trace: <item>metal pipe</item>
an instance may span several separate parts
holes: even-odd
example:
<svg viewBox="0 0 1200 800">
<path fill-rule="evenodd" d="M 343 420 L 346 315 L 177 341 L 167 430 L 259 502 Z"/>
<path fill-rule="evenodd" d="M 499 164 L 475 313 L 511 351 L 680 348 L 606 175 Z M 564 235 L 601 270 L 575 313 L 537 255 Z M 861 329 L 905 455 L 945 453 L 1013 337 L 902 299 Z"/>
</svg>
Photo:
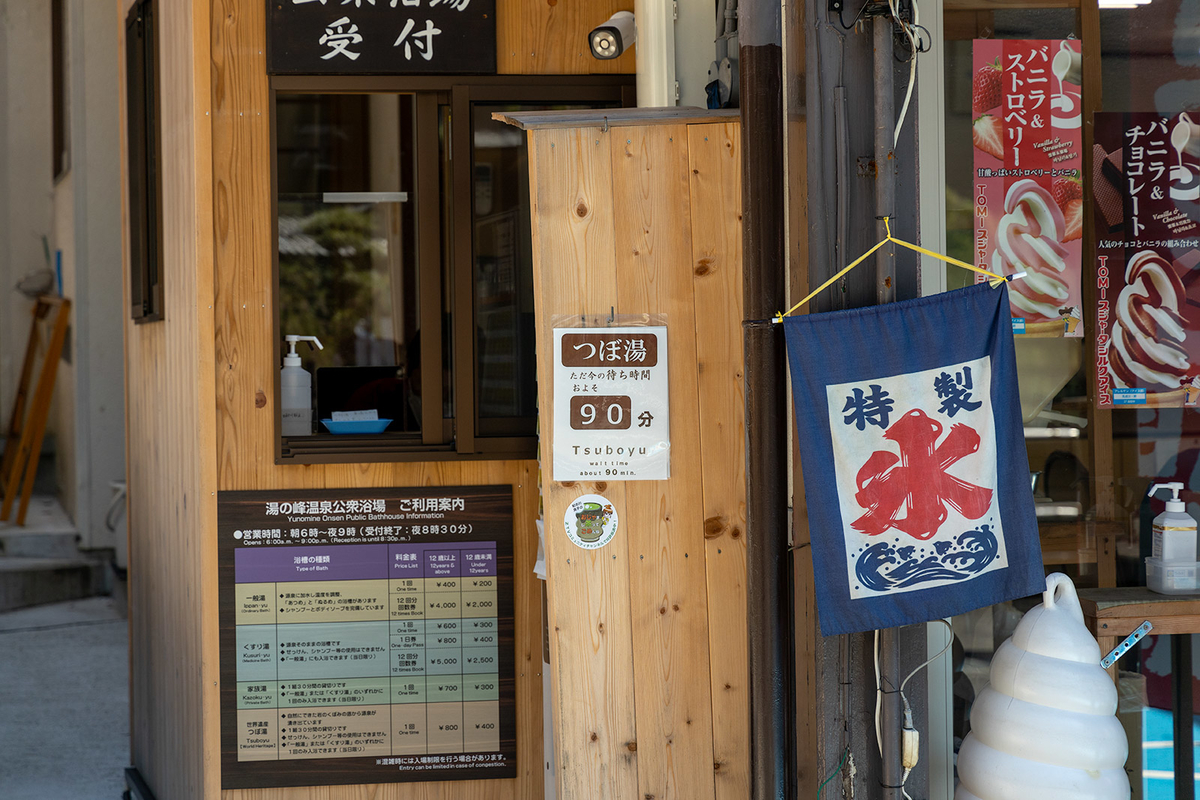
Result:
<svg viewBox="0 0 1200 800">
<path fill-rule="evenodd" d="M 635 0 L 636 52 L 636 92 L 639 107 L 667 107 L 676 105 L 676 81 L 674 4 L 669 0 Z"/>
<path fill-rule="evenodd" d="M 894 95 L 893 22 L 890 16 L 877 16 L 873 21 L 875 89 L 874 96 L 874 155 L 876 167 L 875 202 L 878 217 L 893 216 L 895 212 Z M 881 706 L 880 722 L 882 759 L 881 782 L 883 800 L 901 800 L 903 771 L 901 748 L 901 733 L 903 722 L 899 689 L 900 677 L 898 628 L 888 628 L 880 632 L 879 651 Z M 895 298 L 894 250 L 885 246 L 876 255 L 876 283 L 877 297 L 880 304 L 892 302 Z M 884 221 L 878 223 L 880 239 L 887 235 Z"/>
<path fill-rule="evenodd" d="M 837 203 L 835 250 L 833 264 L 844 264 L 850 261 L 846 250 L 849 222 L 849 204 L 850 200 L 849 171 L 846 94 L 844 85 L 833 87 L 834 102 L 833 111 L 834 115 L 836 175 L 840 178 L 836 187 Z M 833 289 L 835 293 L 834 308 L 845 308 L 845 293 L 840 291 L 840 286 L 835 285 Z"/>
<path fill-rule="evenodd" d="M 787 569 L 787 446 L 783 327 L 765 322 L 784 305 L 785 274 L 784 137 L 781 10 L 777 1 L 747 0 L 740 4 L 739 33 L 742 163 L 744 314 L 749 321 L 744 327 L 747 466 L 747 595 L 751 730 L 751 797 L 755 800 L 786 800 L 789 796 L 788 766 L 790 755 L 790 664 L 793 651 Z"/>
<path fill-rule="evenodd" d="M 1173 726 L 1175 793 L 1176 800 L 1195 800 L 1195 782 L 1188 777 L 1194 774 L 1193 722 L 1192 649 L 1192 634 L 1171 634 L 1170 641 Z"/>
<path fill-rule="evenodd" d="M 873 21 L 875 80 L 874 105 L 874 156 L 876 171 L 875 199 L 877 216 L 893 216 L 895 212 L 895 157 L 893 145 L 894 131 L 894 100 L 892 19 L 888 16 L 876 16 Z M 876 267 L 877 295 L 879 304 L 892 302 L 895 298 L 894 251 L 892 247 L 885 247 L 876 252 Z M 879 239 L 886 235 L 884 222 L 877 222 Z"/>
</svg>

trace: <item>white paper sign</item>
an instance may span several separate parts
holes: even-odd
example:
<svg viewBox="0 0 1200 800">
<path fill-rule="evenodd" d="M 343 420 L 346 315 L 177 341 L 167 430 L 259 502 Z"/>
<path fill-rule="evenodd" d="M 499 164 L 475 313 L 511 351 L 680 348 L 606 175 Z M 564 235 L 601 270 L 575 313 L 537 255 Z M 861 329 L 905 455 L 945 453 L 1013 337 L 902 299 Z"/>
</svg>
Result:
<svg viewBox="0 0 1200 800">
<path fill-rule="evenodd" d="M 343 411 L 334 411 L 331 413 L 332 421 L 336 422 L 347 421 L 377 421 L 379 418 L 377 409 L 369 410 Z"/>
<path fill-rule="evenodd" d="M 658 480 L 670 478 L 669 404 L 666 326 L 646 327 L 554 328 L 554 419 L 553 480 L 560 481 L 589 480 Z"/>
</svg>

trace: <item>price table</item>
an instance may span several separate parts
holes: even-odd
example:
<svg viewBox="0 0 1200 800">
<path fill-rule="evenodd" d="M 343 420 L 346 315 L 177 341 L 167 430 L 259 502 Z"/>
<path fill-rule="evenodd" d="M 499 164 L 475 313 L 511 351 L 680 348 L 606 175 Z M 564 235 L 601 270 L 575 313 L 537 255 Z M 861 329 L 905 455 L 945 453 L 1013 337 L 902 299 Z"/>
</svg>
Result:
<svg viewBox="0 0 1200 800">
<path fill-rule="evenodd" d="M 237 763 L 236 774 L 259 763 L 358 758 L 401 774 L 426 771 L 507 769 L 511 754 L 501 737 L 506 724 L 501 694 L 512 686 L 511 663 L 500 644 L 511 636 L 511 620 L 501 619 L 502 582 L 511 592 L 511 573 L 502 576 L 503 539 L 464 537 L 467 525 L 392 525 L 367 535 L 357 528 L 347 542 L 330 543 L 328 534 L 294 545 L 268 528 L 268 543 L 231 547 L 232 588 L 223 665 L 231 708 L 224 709 L 223 729 L 228 735 L 223 760 Z M 235 540 L 255 537 L 253 529 L 232 531 Z"/>
</svg>

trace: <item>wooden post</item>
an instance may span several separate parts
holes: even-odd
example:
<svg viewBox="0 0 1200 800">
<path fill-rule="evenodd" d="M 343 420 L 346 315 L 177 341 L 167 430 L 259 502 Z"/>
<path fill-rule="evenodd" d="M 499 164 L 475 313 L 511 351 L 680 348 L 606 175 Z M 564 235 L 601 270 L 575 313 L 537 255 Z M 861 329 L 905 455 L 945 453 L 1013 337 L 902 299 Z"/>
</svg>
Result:
<svg viewBox="0 0 1200 800">
<path fill-rule="evenodd" d="M 698 800 L 742 800 L 749 795 L 749 683 L 746 658 L 744 422 L 741 347 L 740 135 L 735 116 L 686 108 L 497 114 L 498 118 L 529 131 L 541 434 L 556 758 L 560 797 L 571 800 L 679 797 Z M 553 329 L 556 316 L 606 316 L 626 314 L 665 314 L 669 359 L 671 478 L 658 481 L 553 481 Z M 567 540 L 562 521 L 569 503 L 589 492 L 604 495 L 616 509 L 621 523 L 613 541 L 597 550 L 582 550 Z"/>
</svg>

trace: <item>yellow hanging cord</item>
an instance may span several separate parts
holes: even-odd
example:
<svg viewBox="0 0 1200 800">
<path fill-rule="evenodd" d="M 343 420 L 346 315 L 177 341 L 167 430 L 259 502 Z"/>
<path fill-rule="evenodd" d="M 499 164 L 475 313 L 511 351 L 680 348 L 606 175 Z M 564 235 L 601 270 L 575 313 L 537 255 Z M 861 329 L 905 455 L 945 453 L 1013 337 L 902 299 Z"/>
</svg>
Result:
<svg viewBox="0 0 1200 800">
<path fill-rule="evenodd" d="M 778 313 L 774 319 L 776 323 L 782 322 L 783 318 L 792 314 L 865 260 L 879 249 L 889 242 L 957 266 L 989 276 L 992 280 L 988 282 L 995 287 L 1010 279 L 976 266 L 911 243 L 894 238 L 891 233 L 889 217 L 883 217 L 886 233 L 886 237 L 871 248 L 793 306 L 786 312 Z M 1024 274 L 1019 273 L 1014 278 Z"/>
</svg>

